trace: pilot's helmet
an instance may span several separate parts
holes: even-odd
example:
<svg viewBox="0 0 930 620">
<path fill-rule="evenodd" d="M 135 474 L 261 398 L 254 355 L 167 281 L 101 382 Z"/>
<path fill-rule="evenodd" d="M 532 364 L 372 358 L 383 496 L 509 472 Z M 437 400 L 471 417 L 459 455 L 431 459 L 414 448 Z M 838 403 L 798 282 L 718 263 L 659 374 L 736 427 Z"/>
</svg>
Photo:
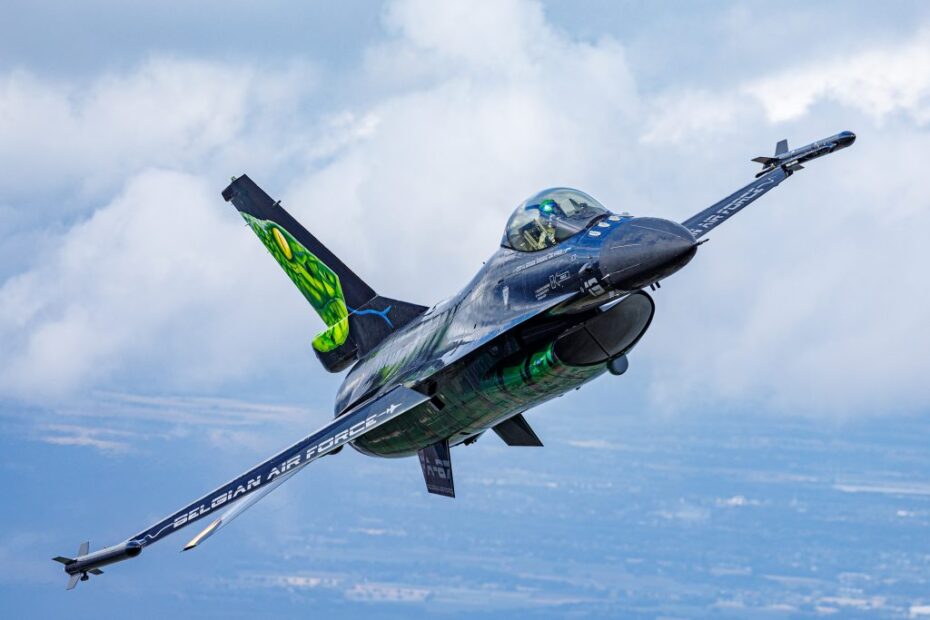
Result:
<svg viewBox="0 0 930 620">
<path fill-rule="evenodd" d="M 548 219 L 550 219 L 555 216 L 564 215 L 564 214 L 556 201 L 552 199 L 545 199 L 539 203 L 538 207 L 539 213 Z"/>
</svg>

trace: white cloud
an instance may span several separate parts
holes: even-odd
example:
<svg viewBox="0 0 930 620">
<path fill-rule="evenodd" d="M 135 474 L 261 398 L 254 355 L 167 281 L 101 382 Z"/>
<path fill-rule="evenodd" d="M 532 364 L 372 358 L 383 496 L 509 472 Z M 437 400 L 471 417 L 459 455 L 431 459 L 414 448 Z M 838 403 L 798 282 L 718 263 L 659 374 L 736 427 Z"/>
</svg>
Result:
<svg viewBox="0 0 930 620">
<path fill-rule="evenodd" d="M 658 96 L 651 102 L 643 130 L 639 139 L 643 144 L 672 144 L 684 146 L 691 144 L 695 150 L 707 149 L 706 136 L 728 135 L 734 125 L 752 113 L 747 108 L 745 99 L 736 95 L 711 93 L 698 90 L 668 92 Z M 695 140 L 695 136 L 699 136 L 702 140 Z"/>
<path fill-rule="evenodd" d="M 625 103 L 636 102 L 622 50 L 615 43 L 580 44 L 549 28 L 536 5 L 516 2 L 475 11 L 466 5 L 394 4 L 386 20 L 400 35 L 385 50 L 393 55 L 392 72 L 404 58 L 437 69 L 427 81 L 357 107 L 302 109 L 317 94 L 300 81 L 313 74 L 300 63 L 277 70 L 155 57 L 128 74 L 108 74 L 88 83 L 64 85 L 21 74 L 8 75 L 0 95 L 12 146 L 0 156 L 22 172 L 10 176 L 21 190 L 35 183 L 40 160 L 65 187 L 113 188 L 91 217 L 73 226 L 25 271 L 0 286 L 0 334 L 10 346 L 0 362 L 0 392 L 39 399 L 134 379 L 133 388 L 202 389 L 294 361 L 316 368 L 306 344 L 319 327 L 302 300 L 218 196 L 222 175 L 246 169 L 383 293 L 429 303 L 459 287 L 494 249 L 509 208 L 541 185 L 561 182 L 587 186 L 612 167 L 602 126 L 623 121 Z M 491 61 L 497 52 L 520 52 L 523 63 L 515 74 L 499 74 L 514 63 Z M 276 164 L 296 171 L 289 186 L 268 181 Z M 491 54 L 468 41 L 488 35 L 505 47 Z M 371 59 L 361 70 L 370 76 L 377 68 Z M 62 149 L 51 149 L 57 136 L 66 138 Z M 46 142 L 29 143 L 33 133 Z"/>
<path fill-rule="evenodd" d="M 675 144 L 687 149 L 688 144 L 704 145 L 708 137 L 726 137 L 739 130 L 766 122 L 774 124 L 802 120 L 816 104 L 836 104 L 861 114 L 879 127 L 888 118 L 897 113 L 904 113 L 917 125 L 923 128 L 930 120 L 930 30 L 922 30 L 909 39 L 864 49 L 855 54 L 800 60 L 792 66 L 714 91 L 691 88 L 673 88 L 657 96 L 651 103 L 640 139 L 645 144 Z"/>
<path fill-rule="evenodd" d="M 906 112 L 918 125 L 925 125 L 930 119 L 930 31 L 924 31 L 911 39 L 895 45 L 864 50 L 851 56 L 817 61 L 770 76 L 765 76 L 746 85 L 744 90 L 758 99 L 765 109 L 770 120 L 774 122 L 796 119 L 807 113 L 811 106 L 820 101 L 834 101 L 873 117 L 877 122 L 898 111 Z"/>
<path fill-rule="evenodd" d="M 42 426 L 36 438 L 43 442 L 57 445 L 90 447 L 105 453 L 118 454 L 128 452 L 132 442 L 141 438 L 137 434 L 113 429 L 59 424 Z"/>
<path fill-rule="evenodd" d="M 602 439 L 586 439 L 582 440 L 570 440 L 566 442 L 573 447 L 589 450 L 587 449 L 600 450 L 613 450 L 618 449 L 616 445 Z"/>
<path fill-rule="evenodd" d="M 926 122 L 930 92 L 930 58 L 927 34 L 921 31 L 910 40 L 850 56 L 802 61 L 794 68 L 717 95 L 702 94 L 696 106 L 659 107 L 657 119 L 672 118 L 680 111 L 682 131 L 674 135 L 683 151 L 715 132 L 717 139 L 745 141 L 746 119 L 756 118 L 753 125 L 776 124 L 770 134 L 815 139 L 849 127 L 859 132 L 859 140 L 851 149 L 812 164 L 733 223 L 711 235 L 713 242 L 702 249 L 686 276 L 672 280 L 684 290 L 663 307 L 676 331 L 655 330 L 653 401 L 661 407 L 676 410 L 706 406 L 737 406 L 796 413 L 828 413 L 834 416 L 919 411 L 930 405 L 930 397 L 921 378 L 930 369 L 924 352 L 930 345 L 930 294 L 919 284 L 924 257 L 922 233 L 930 224 L 930 200 L 922 190 L 923 153 L 930 147 L 930 140 L 920 127 Z M 699 122 L 718 99 L 723 106 L 734 105 L 734 123 Z M 765 115 L 754 112 L 754 96 Z"/>
<path fill-rule="evenodd" d="M 79 217 L 61 217 L 51 201 L 36 218 L 66 229 L 38 251 L 28 269 L 0 284 L 0 393 L 38 400 L 97 388 L 203 390 L 279 375 L 282 383 L 302 372 L 320 374 L 307 345 L 320 324 L 264 251 L 217 196 L 226 176 L 246 170 L 383 294 L 428 303 L 455 292 L 496 247 L 509 208 L 540 187 L 564 184 L 584 188 L 617 210 L 682 218 L 735 188 L 751 171 L 735 167 L 731 154 L 748 143 L 768 144 L 784 134 L 812 139 L 836 131 L 837 115 L 861 133 L 857 146 L 803 173 L 715 234 L 694 263 L 659 294 L 659 315 L 636 355 L 650 362 L 653 401 L 672 410 L 748 401 L 779 410 L 863 411 L 925 407 L 927 294 L 917 285 L 929 205 L 917 182 L 928 139 L 910 128 L 926 122 L 926 37 L 844 58 L 801 59 L 791 71 L 762 77 L 717 94 L 688 85 L 654 94 L 639 90 L 622 45 L 613 40 L 581 41 L 552 26 L 536 3 L 438 3 L 409 1 L 390 4 L 383 19 L 393 38 L 368 50 L 362 65 L 348 75 L 328 75 L 302 60 L 285 67 L 259 67 L 155 57 L 132 70 L 68 84 L 20 72 L 0 75 L 0 158 L 10 193 L 23 194 L 42 181 L 79 197 Z M 900 111 L 901 126 L 880 124 Z"/>
<path fill-rule="evenodd" d="M 626 186 L 626 180 L 612 173 L 629 159 L 615 146 L 622 140 L 639 104 L 622 48 L 612 40 L 591 44 L 572 40 L 543 21 L 537 5 L 521 2 L 497 3 L 476 8 L 471 3 L 399 2 L 388 9 L 388 25 L 402 35 L 368 54 L 364 72 L 372 82 L 398 76 L 407 86 L 375 102 L 369 109 L 377 128 L 322 169 L 311 169 L 286 193 L 287 202 L 305 220 L 312 218 L 321 238 L 331 241 L 338 254 L 352 255 L 379 291 L 429 303 L 458 290 L 497 246 L 508 211 L 528 194 L 548 185 L 565 184 L 606 189 Z"/>
<path fill-rule="evenodd" d="M 755 506 L 761 505 L 760 500 L 748 499 L 741 495 L 737 495 L 727 498 L 716 498 L 715 503 L 718 507 L 732 507 Z"/>
<path fill-rule="evenodd" d="M 0 190 L 21 194 L 27 191 L 42 195 L 52 189 L 83 192 L 95 198 L 103 193 L 117 191 L 127 177 L 146 168 L 163 167 L 200 171 L 240 160 L 246 149 L 253 155 L 280 161 L 282 150 L 272 144 L 280 132 L 294 130 L 289 119 L 296 102 L 315 85 L 315 72 L 304 63 L 269 71 L 255 66 L 155 57 L 126 73 L 106 73 L 91 81 L 70 82 L 46 79 L 18 69 L 0 77 L 0 162 L 5 170 Z M 50 206 L 45 215 L 56 211 Z"/>
<path fill-rule="evenodd" d="M 401 34 L 403 42 L 438 58 L 446 66 L 453 65 L 481 78 L 497 74 L 518 77 L 537 63 L 549 45 L 563 46 L 566 42 L 556 35 L 545 21 L 540 5 L 510 0 L 494 3 L 451 2 L 440 8 L 427 0 L 404 0 L 390 5 L 386 12 L 386 25 Z"/>
<path fill-rule="evenodd" d="M 123 193 L 84 222 L 72 227 L 49 255 L 38 257 L 32 270 L 10 279 L 0 287 L 0 338 L 8 345 L 0 363 L 0 389 L 7 394 L 44 399 L 64 395 L 106 382 L 110 377 L 143 376 L 142 384 L 206 385 L 238 376 L 258 361 L 275 365 L 276 358 L 302 354 L 307 350 L 291 337 L 285 321 L 293 327 L 305 324 L 300 303 L 276 303 L 282 288 L 255 268 L 264 252 L 211 188 L 198 178 L 175 172 L 152 170 L 134 176 Z"/>
<path fill-rule="evenodd" d="M 331 416 L 329 408 L 323 405 L 316 409 L 273 402 L 227 398 L 177 396 L 153 396 L 125 393 L 95 392 L 56 403 L 46 408 L 31 408 L 28 412 L 10 412 L 12 417 L 27 418 L 34 427 L 28 434 L 31 439 L 50 444 L 94 449 L 106 454 L 120 455 L 139 449 L 146 450 L 153 441 L 167 442 L 197 436 L 204 438 L 215 454 L 228 453 L 239 455 L 245 450 L 260 456 L 293 442 L 294 433 L 306 433 L 311 428 L 323 425 Z"/>
</svg>

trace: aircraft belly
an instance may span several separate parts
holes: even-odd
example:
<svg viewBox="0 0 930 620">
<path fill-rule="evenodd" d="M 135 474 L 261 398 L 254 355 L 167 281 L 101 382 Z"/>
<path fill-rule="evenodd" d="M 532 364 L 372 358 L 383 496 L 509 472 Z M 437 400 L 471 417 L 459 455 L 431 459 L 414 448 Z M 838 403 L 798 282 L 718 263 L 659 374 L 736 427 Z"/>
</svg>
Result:
<svg viewBox="0 0 930 620">
<path fill-rule="evenodd" d="M 531 408 L 580 386 L 606 372 L 606 363 L 584 366 L 572 366 L 562 363 L 552 355 L 551 344 L 541 352 L 537 352 L 514 364 L 522 368 L 530 367 L 530 371 L 522 373 L 505 367 L 503 373 L 491 372 L 479 378 L 474 377 L 473 367 L 464 369 L 447 383 L 441 395 L 441 409 L 435 401 L 428 402 L 372 431 L 353 443 L 353 447 L 366 454 L 384 457 L 398 457 L 416 454 L 420 450 L 444 439 L 455 445 L 518 413 Z"/>
<path fill-rule="evenodd" d="M 654 303 L 647 294 L 639 292 L 565 331 L 551 341 L 539 344 L 533 349 L 511 349 L 502 353 L 498 347 L 491 347 L 454 371 L 442 374 L 426 402 L 357 439 L 352 445 L 366 454 L 389 457 L 410 455 L 446 439 L 450 445 L 456 445 L 506 419 L 580 386 L 605 372 L 610 361 L 624 355 L 632 349 L 648 328 L 654 313 Z"/>
</svg>

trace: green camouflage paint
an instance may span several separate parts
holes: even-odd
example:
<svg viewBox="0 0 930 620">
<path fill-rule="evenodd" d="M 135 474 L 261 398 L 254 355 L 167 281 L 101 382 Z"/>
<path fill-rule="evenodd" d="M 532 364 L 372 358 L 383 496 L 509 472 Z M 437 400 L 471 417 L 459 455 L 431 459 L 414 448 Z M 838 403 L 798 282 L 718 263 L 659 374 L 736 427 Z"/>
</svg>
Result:
<svg viewBox="0 0 930 620">
<path fill-rule="evenodd" d="M 323 320 L 328 328 L 313 339 L 313 348 L 321 352 L 329 352 L 344 344 L 348 337 L 349 327 L 348 318 L 349 314 L 338 275 L 301 244 L 286 230 L 275 222 L 256 218 L 241 211 L 242 216 L 282 268 Z"/>
<path fill-rule="evenodd" d="M 427 404 L 393 420 L 357 440 L 356 445 L 369 452 L 383 456 L 401 456 L 414 453 L 421 448 L 446 438 L 453 444 L 517 413 L 524 411 L 582 385 L 604 373 L 606 369 L 605 363 L 588 366 L 570 366 L 556 358 L 551 342 L 535 352 L 503 365 L 486 355 L 477 357 L 468 368 L 450 378 L 439 395 L 445 406 L 439 411 Z"/>
</svg>

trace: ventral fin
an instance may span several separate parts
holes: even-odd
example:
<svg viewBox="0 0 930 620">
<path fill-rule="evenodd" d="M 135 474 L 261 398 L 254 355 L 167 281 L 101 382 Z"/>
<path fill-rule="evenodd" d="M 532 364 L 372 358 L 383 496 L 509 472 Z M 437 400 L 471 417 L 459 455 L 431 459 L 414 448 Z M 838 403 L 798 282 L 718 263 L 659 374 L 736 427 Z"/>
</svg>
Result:
<svg viewBox="0 0 930 620">
<path fill-rule="evenodd" d="M 543 444 L 521 413 L 516 415 L 494 426 L 493 429 L 498 436 L 509 446 L 519 446 L 542 447 Z"/>
<path fill-rule="evenodd" d="M 449 497 L 455 497 L 451 460 L 451 451 L 447 440 L 443 440 L 418 451 L 419 460 L 426 484 L 428 492 Z"/>
</svg>

